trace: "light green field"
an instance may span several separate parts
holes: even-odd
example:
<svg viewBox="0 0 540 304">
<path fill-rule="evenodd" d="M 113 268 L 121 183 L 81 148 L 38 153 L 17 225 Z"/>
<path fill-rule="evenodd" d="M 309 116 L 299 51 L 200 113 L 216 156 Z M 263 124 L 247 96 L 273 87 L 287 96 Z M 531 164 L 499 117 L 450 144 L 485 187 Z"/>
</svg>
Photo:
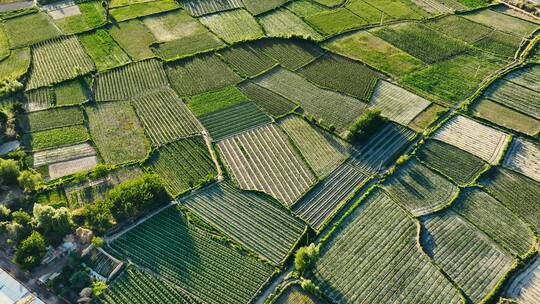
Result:
<svg viewBox="0 0 540 304">
<path fill-rule="evenodd" d="M 96 30 L 98 31 L 80 36 L 80 39 L 86 50 L 93 60 L 98 70 L 102 71 L 127 64 L 131 62 L 130 58 L 114 40 L 109 34 L 108 32 L 102 29 Z"/>
<path fill-rule="evenodd" d="M 264 36 L 263 30 L 257 22 L 258 21 L 245 10 L 235 10 L 202 17 L 199 20 L 214 33 L 223 40 L 228 43 L 231 44 L 243 41 L 254 40 Z"/>
<path fill-rule="evenodd" d="M 4 28 L 8 37 L 11 48 L 17 48 L 31 45 L 35 43 L 56 37 L 60 35 L 60 33 L 56 27 L 52 23 L 49 17 L 45 13 L 41 13 L 30 14 L 6 20 L 4 23 Z"/>
<path fill-rule="evenodd" d="M 145 26 L 138 20 L 131 20 L 115 24 L 108 30 L 110 35 L 129 56 L 132 60 L 137 61 L 153 57 L 154 55 L 150 48 L 150 45 L 155 42 L 155 38 Z"/>
<path fill-rule="evenodd" d="M 61 19 L 54 20 L 55 24 L 61 29 L 63 33 L 70 34 L 82 32 L 90 30 L 105 24 L 106 23 L 105 14 L 104 10 L 100 1 L 91 1 L 89 2 L 85 2 L 78 4 L 81 14 L 73 16 L 69 16 Z"/>
</svg>

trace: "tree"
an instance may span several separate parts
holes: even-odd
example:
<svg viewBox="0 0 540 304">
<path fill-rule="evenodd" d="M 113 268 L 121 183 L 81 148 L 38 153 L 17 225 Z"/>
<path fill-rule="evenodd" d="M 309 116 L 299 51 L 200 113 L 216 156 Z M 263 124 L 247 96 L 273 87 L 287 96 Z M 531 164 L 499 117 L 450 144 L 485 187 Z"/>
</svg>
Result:
<svg viewBox="0 0 540 304">
<path fill-rule="evenodd" d="M 42 182 L 42 178 L 40 174 L 39 173 L 35 173 L 27 170 L 28 171 L 22 171 L 17 179 L 19 183 L 19 184 L 26 192 L 30 192 L 35 189 L 35 188 L 38 184 Z"/>
<path fill-rule="evenodd" d="M 93 237 L 91 244 L 95 246 L 93 247 L 99 248 L 103 247 L 105 243 L 105 241 L 100 237 L 97 236 Z"/>
<path fill-rule="evenodd" d="M 348 131 L 347 140 L 354 143 L 360 142 L 366 139 L 375 133 L 378 129 L 384 125 L 387 119 L 381 115 L 381 111 L 377 109 L 369 109 L 361 116 L 356 120 L 354 124 L 350 127 Z"/>
<path fill-rule="evenodd" d="M 91 285 L 91 279 L 89 275 L 84 271 L 81 270 L 72 274 L 69 279 L 69 282 L 71 286 L 71 290 L 76 293 L 80 292 L 83 288 L 88 287 Z"/>
<path fill-rule="evenodd" d="M 83 213 L 85 218 L 86 224 L 91 228 L 99 232 L 103 232 L 110 228 L 113 224 L 114 218 L 111 212 L 110 204 L 105 201 L 98 201 L 93 204 L 89 204 L 85 206 Z"/>
<path fill-rule="evenodd" d="M 15 262 L 20 265 L 24 269 L 30 269 L 40 264 L 42 260 L 46 253 L 46 249 L 45 240 L 39 232 L 33 231 L 31 235 L 20 243 L 17 247 L 14 258 Z"/>
<path fill-rule="evenodd" d="M 12 213 L 11 218 L 12 216 L 12 221 L 6 225 L 5 229 L 8 235 L 8 238 L 17 243 L 22 240 L 26 238 L 30 235 L 32 231 L 31 226 L 31 218 L 29 214 L 21 210 Z"/>
<path fill-rule="evenodd" d="M 0 157 L 0 184 L 13 185 L 17 183 L 17 179 L 19 176 L 19 169 L 18 165 L 16 161 L 11 159 L 1 159 Z"/>
<path fill-rule="evenodd" d="M 0 205 L 0 221 L 5 221 L 9 220 L 11 212 L 11 210 L 7 207 L 4 205 Z"/>
<path fill-rule="evenodd" d="M 319 246 L 312 243 L 308 246 L 302 247 L 298 249 L 295 255 L 295 259 L 294 261 L 296 270 L 302 275 L 310 271 L 314 266 L 318 258 L 319 252 Z"/>
<path fill-rule="evenodd" d="M 64 236 L 72 231 L 73 227 L 73 223 L 68 209 L 64 207 L 56 209 L 50 206 L 38 204 L 36 203 L 33 209 L 34 223 L 36 227 L 47 239 L 50 243 L 57 244 L 62 240 Z"/>
</svg>

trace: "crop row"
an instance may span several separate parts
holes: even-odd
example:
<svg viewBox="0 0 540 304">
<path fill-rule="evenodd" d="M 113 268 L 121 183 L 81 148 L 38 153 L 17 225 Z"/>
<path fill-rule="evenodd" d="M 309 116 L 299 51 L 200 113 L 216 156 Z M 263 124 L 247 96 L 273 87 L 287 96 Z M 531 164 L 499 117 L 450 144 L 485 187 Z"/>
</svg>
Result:
<svg viewBox="0 0 540 304">
<path fill-rule="evenodd" d="M 417 227 L 413 220 L 408 217 L 407 213 L 403 210 L 381 191 L 375 190 L 363 204 L 358 207 L 348 218 L 337 227 L 330 239 L 323 243 L 320 260 L 316 263 L 315 279 L 320 285 L 323 292 L 336 303 L 461 303 L 460 294 L 453 286 L 417 247 L 416 238 Z"/>
<path fill-rule="evenodd" d="M 540 182 L 540 144 L 520 138 L 515 138 L 506 154 L 503 164 L 506 167 L 512 169 Z"/>
<path fill-rule="evenodd" d="M 303 233 L 304 225 L 274 201 L 267 199 L 253 192 L 241 191 L 226 183 L 220 183 L 201 190 L 182 202 L 209 221 L 240 242 L 260 255 L 265 257 L 275 264 L 282 262 Z"/>
<path fill-rule="evenodd" d="M 485 96 L 491 100 L 509 107 L 537 119 L 540 119 L 540 104 L 537 102 L 530 102 L 534 100 L 540 100 L 540 92 L 529 89 L 508 81 L 500 80 L 493 85 L 486 91 Z"/>
<path fill-rule="evenodd" d="M 215 13 L 219 12 L 243 7 L 243 3 L 242 0 L 181 0 L 182 3 L 187 11 L 193 16 L 198 16 Z"/>
<path fill-rule="evenodd" d="M 236 45 L 219 52 L 220 55 L 232 66 L 242 74 L 251 77 L 256 76 L 276 65 L 276 62 L 259 50 L 255 49 L 251 44 L 239 44 L 241 45 Z"/>
<path fill-rule="evenodd" d="M 293 110 L 296 106 L 296 104 L 280 95 L 275 93 L 252 82 L 243 82 L 239 87 L 242 92 L 251 100 L 268 113 L 273 116 L 281 116 Z"/>
<path fill-rule="evenodd" d="M 265 192 L 287 205 L 291 205 L 315 182 L 315 178 L 304 164 L 301 158 L 296 153 L 284 134 L 275 125 L 266 125 L 219 142 L 218 145 L 226 163 L 230 169 L 233 176 L 238 182 L 242 188 L 255 189 Z"/>
<path fill-rule="evenodd" d="M 120 237 L 111 244 L 112 248 L 119 252 L 137 264 L 156 272 L 181 288 L 200 299 L 210 304 L 233 303 L 248 303 L 255 294 L 273 273 L 272 267 L 261 262 L 255 258 L 245 255 L 187 223 L 187 218 L 174 208 L 168 208 L 144 222 Z"/>
<path fill-rule="evenodd" d="M 160 177 L 168 191 L 174 196 L 193 187 L 207 177 L 215 175 L 215 166 L 211 159 L 207 148 L 202 137 L 191 137 L 174 142 L 163 146 L 154 153 L 147 163 Z"/>
<path fill-rule="evenodd" d="M 96 154 L 95 150 L 87 143 L 84 143 L 71 146 L 37 152 L 33 154 L 33 166 L 38 167 L 43 165 L 61 162 L 78 158 L 83 157 L 91 156 L 95 156 Z"/>
<path fill-rule="evenodd" d="M 133 99 L 133 105 L 142 124 L 154 145 L 159 146 L 173 141 L 181 137 L 184 137 L 200 133 L 201 126 L 182 100 L 176 94 L 171 88 L 164 88 L 163 89 L 149 93 Z"/>
</svg>

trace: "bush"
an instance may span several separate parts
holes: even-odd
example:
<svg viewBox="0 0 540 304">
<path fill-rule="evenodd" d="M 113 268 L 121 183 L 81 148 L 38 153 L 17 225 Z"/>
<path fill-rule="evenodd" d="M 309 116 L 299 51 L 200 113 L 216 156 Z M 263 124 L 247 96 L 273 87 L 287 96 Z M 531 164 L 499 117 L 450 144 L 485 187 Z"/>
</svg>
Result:
<svg viewBox="0 0 540 304">
<path fill-rule="evenodd" d="M 29 192 L 33 191 L 36 187 L 37 185 L 41 183 L 43 179 L 39 173 L 35 173 L 31 171 L 22 171 L 17 179 L 21 188 L 23 188 L 25 192 Z"/>
<path fill-rule="evenodd" d="M 97 237 L 93 237 L 92 241 L 92 245 L 94 245 L 94 247 L 99 248 L 103 247 L 105 243 L 103 239 L 104 238 L 99 237 L 95 236 Z"/>
<path fill-rule="evenodd" d="M 34 221 L 37 229 L 47 238 L 48 242 L 55 245 L 61 242 L 65 235 L 71 232 L 73 228 L 73 223 L 68 209 L 64 207 L 56 209 L 50 206 L 35 203 L 33 210 Z"/>
<path fill-rule="evenodd" d="M 347 138 L 348 141 L 355 143 L 365 140 L 375 133 L 378 129 L 384 125 L 387 119 L 381 115 L 381 111 L 377 109 L 369 109 L 361 116 L 357 119 L 353 125 L 349 128 Z"/>
<path fill-rule="evenodd" d="M 0 157 L 0 184 L 13 185 L 17 183 L 17 177 L 18 179 L 20 173 L 17 161 L 10 159 L 1 159 Z"/>
<path fill-rule="evenodd" d="M 114 220 L 113 216 L 110 209 L 110 205 L 105 201 L 98 201 L 93 204 L 89 204 L 85 206 L 83 214 L 85 219 L 86 225 L 97 232 L 103 232 L 112 227 Z"/>
<path fill-rule="evenodd" d="M 4 205 L 0 205 L 0 221 L 5 221 L 9 220 L 11 212 L 11 210 L 7 207 Z"/>
<path fill-rule="evenodd" d="M 301 288 L 305 291 L 309 293 L 318 297 L 319 297 L 321 293 L 319 287 L 314 284 L 311 280 L 307 279 L 302 279 L 300 283 Z"/>
<path fill-rule="evenodd" d="M 318 258 L 319 252 L 319 246 L 312 243 L 308 246 L 302 247 L 298 249 L 295 255 L 295 261 L 294 259 L 295 269 L 302 275 L 312 270 Z"/>
<path fill-rule="evenodd" d="M 34 231 L 31 235 L 20 243 L 17 247 L 14 258 L 15 262 L 20 265 L 24 269 L 31 269 L 40 264 L 42 260 L 46 253 L 46 249 L 45 240 L 39 232 Z"/>
</svg>

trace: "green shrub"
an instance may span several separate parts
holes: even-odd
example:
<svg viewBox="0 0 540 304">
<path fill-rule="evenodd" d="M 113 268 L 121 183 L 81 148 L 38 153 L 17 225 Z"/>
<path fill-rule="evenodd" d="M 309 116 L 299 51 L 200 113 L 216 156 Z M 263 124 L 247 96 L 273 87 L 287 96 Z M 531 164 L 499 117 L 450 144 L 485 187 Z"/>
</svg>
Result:
<svg viewBox="0 0 540 304">
<path fill-rule="evenodd" d="M 348 133 L 347 140 L 355 143 L 360 142 L 368 138 L 376 132 L 380 128 L 386 123 L 387 119 L 381 115 L 381 111 L 377 109 L 368 109 L 363 115 L 359 117 L 353 125 L 349 128 Z"/>
<path fill-rule="evenodd" d="M 15 262 L 20 265 L 24 269 L 30 269 L 40 264 L 42 260 L 46 253 L 46 249 L 45 240 L 39 232 L 34 231 L 31 235 L 20 243 L 17 247 L 14 257 Z"/>
<path fill-rule="evenodd" d="M 19 169 L 17 161 L 10 159 L 0 159 L 0 184 L 13 185 L 17 183 L 17 179 L 19 176 Z"/>
<path fill-rule="evenodd" d="M 39 173 L 35 173 L 31 171 L 22 171 L 18 177 L 17 180 L 19 183 L 20 187 L 24 189 L 25 192 L 30 192 L 34 190 L 38 184 L 42 182 L 43 179 Z"/>
<path fill-rule="evenodd" d="M 319 252 L 319 246 L 312 243 L 308 246 L 302 247 L 298 249 L 295 255 L 295 261 L 294 259 L 295 269 L 302 275 L 312 270 L 318 258 Z"/>
</svg>

